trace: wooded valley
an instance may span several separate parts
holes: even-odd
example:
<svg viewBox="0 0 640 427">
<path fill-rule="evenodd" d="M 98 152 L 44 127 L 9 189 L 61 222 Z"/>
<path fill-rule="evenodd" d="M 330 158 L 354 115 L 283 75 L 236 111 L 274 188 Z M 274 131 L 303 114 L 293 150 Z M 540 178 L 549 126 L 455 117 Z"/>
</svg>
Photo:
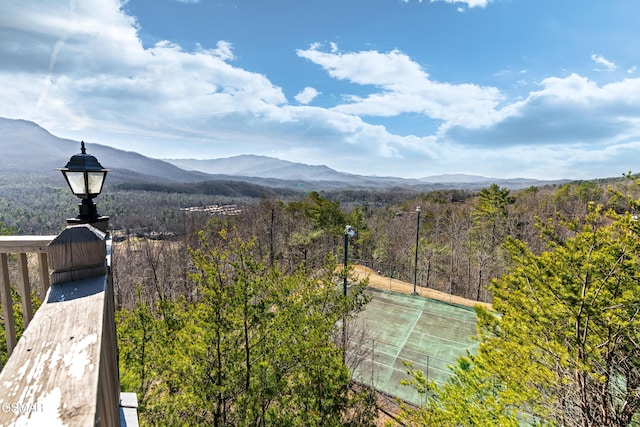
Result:
<svg viewBox="0 0 640 427">
<path fill-rule="evenodd" d="M 500 316 L 478 307 L 480 353 L 461 358 L 450 383 L 437 386 L 409 367 L 414 379 L 410 384 L 428 396 L 423 407 L 406 409 L 396 416 L 407 425 L 637 425 L 640 405 L 640 286 L 637 279 L 640 250 L 640 229 L 635 220 L 640 189 L 633 176 L 603 181 L 585 181 L 513 191 L 493 184 L 479 191 L 444 190 L 427 193 L 355 191 L 316 192 L 257 197 L 107 188 L 96 200 L 100 214 L 109 215 L 114 244 L 113 263 L 122 385 L 139 396 L 141 421 L 146 425 L 373 425 L 377 416 L 375 392 L 351 383 L 336 325 L 359 312 L 367 302 L 360 283 L 345 299 L 339 288 L 345 226 L 350 225 L 356 234 L 348 240 L 348 263 L 366 265 L 385 275 L 423 286 L 494 305 Z M 65 216 L 75 216 L 74 201 L 64 188 L 36 189 L 22 181 L 6 181 L 0 190 L 0 223 L 4 234 L 55 234 L 63 228 Z M 213 205 L 235 205 L 231 210 L 201 209 Z"/>
</svg>

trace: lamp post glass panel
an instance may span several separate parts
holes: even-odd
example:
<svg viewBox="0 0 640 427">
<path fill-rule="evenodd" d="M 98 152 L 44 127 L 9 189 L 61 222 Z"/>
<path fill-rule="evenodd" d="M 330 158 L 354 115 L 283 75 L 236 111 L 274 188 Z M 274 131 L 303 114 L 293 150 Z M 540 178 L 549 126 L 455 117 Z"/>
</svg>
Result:
<svg viewBox="0 0 640 427">
<path fill-rule="evenodd" d="M 102 217 L 98 215 L 96 206 L 92 199 L 101 193 L 105 180 L 108 169 L 103 168 L 95 157 L 86 153 L 85 142 L 81 141 L 81 153 L 72 156 L 66 166 L 59 169 L 62 173 L 73 194 L 80 198 L 82 201 L 79 205 L 79 214 L 76 218 L 67 220 L 71 224 L 77 224 L 88 223 L 93 225 L 98 224 L 97 228 L 103 229 L 100 225 L 103 223 L 105 228 L 109 217 Z"/>
</svg>

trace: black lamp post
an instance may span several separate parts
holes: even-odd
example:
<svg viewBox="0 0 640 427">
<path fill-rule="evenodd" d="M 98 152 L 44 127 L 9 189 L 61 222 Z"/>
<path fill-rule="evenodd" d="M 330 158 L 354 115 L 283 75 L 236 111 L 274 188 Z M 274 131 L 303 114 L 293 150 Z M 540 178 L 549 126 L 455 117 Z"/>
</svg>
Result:
<svg viewBox="0 0 640 427">
<path fill-rule="evenodd" d="M 414 271 L 413 291 L 412 295 L 418 295 L 416 288 L 417 284 L 418 257 L 419 237 L 420 218 L 421 210 L 421 206 L 416 206 L 417 217 L 416 240 L 415 250 Z"/>
<path fill-rule="evenodd" d="M 101 193 L 105 180 L 108 169 L 103 168 L 95 157 L 86 153 L 85 144 L 83 140 L 81 143 L 81 153 L 72 156 L 66 166 L 59 169 L 62 173 L 73 194 L 82 200 L 79 206 L 79 215 L 75 218 L 71 218 L 67 220 L 68 225 L 81 224 L 90 224 L 105 232 L 108 224 L 108 217 L 99 215 L 93 199 Z"/>
</svg>

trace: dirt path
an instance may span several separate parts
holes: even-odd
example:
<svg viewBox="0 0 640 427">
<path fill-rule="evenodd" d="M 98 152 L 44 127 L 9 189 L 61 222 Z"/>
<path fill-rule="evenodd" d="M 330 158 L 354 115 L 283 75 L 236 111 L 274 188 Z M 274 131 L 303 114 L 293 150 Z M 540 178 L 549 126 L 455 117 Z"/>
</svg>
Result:
<svg viewBox="0 0 640 427">
<path fill-rule="evenodd" d="M 410 294 L 413 292 L 413 284 L 383 276 L 378 274 L 370 268 L 360 265 L 354 265 L 353 275 L 358 279 L 369 278 L 368 286 L 384 290 L 401 293 Z M 445 302 L 472 307 L 479 304 L 484 306 L 491 310 L 491 304 L 471 300 L 432 289 L 418 287 L 417 291 L 419 295 L 429 298 Z"/>
</svg>

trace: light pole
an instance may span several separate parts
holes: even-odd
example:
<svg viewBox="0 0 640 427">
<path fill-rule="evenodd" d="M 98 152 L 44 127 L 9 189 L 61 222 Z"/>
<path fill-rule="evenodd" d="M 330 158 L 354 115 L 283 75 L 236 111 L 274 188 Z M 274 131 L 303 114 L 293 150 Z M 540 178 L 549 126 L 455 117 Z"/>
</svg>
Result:
<svg viewBox="0 0 640 427">
<path fill-rule="evenodd" d="M 420 218 L 421 210 L 421 205 L 416 207 L 417 216 L 416 239 L 415 251 L 414 270 L 413 291 L 412 295 L 418 295 L 416 288 L 417 286 L 417 281 L 418 259 L 419 237 Z"/>
<path fill-rule="evenodd" d="M 346 303 L 347 291 L 347 284 L 348 250 L 348 241 L 349 237 L 353 237 L 355 234 L 355 232 L 350 225 L 346 225 L 344 233 L 344 260 L 343 267 L 344 265 L 343 275 L 343 292 Z M 345 306 L 345 311 L 343 315 L 342 324 L 343 327 L 342 334 L 343 363 L 346 363 L 346 321 L 347 317 L 346 310 L 346 304 Z"/>
<path fill-rule="evenodd" d="M 348 241 L 349 237 L 353 237 L 355 234 L 355 232 L 350 225 L 346 225 L 344 235 L 344 267 L 343 288 L 344 296 L 347 297 L 347 274 L 348 252 Z"/>
<path fill-rule="evenodd" d="M 86 153 L 85 142 L 81 141 L 81 153 L 72 156 L 67 164 L 63 168 L 59 168 L 73 193 L 83 201 L 79 204 L 79 215 L 75 218 L 71 218 L 67 220 L 68 225 L 81 224 L 89 224 L 105 232 L 108 224 L 108 217 L 99 215 L 93 199 L 101 193 L 105 180 L 108 169 L 103 168 L 95 157 Z"/>
</svg>

